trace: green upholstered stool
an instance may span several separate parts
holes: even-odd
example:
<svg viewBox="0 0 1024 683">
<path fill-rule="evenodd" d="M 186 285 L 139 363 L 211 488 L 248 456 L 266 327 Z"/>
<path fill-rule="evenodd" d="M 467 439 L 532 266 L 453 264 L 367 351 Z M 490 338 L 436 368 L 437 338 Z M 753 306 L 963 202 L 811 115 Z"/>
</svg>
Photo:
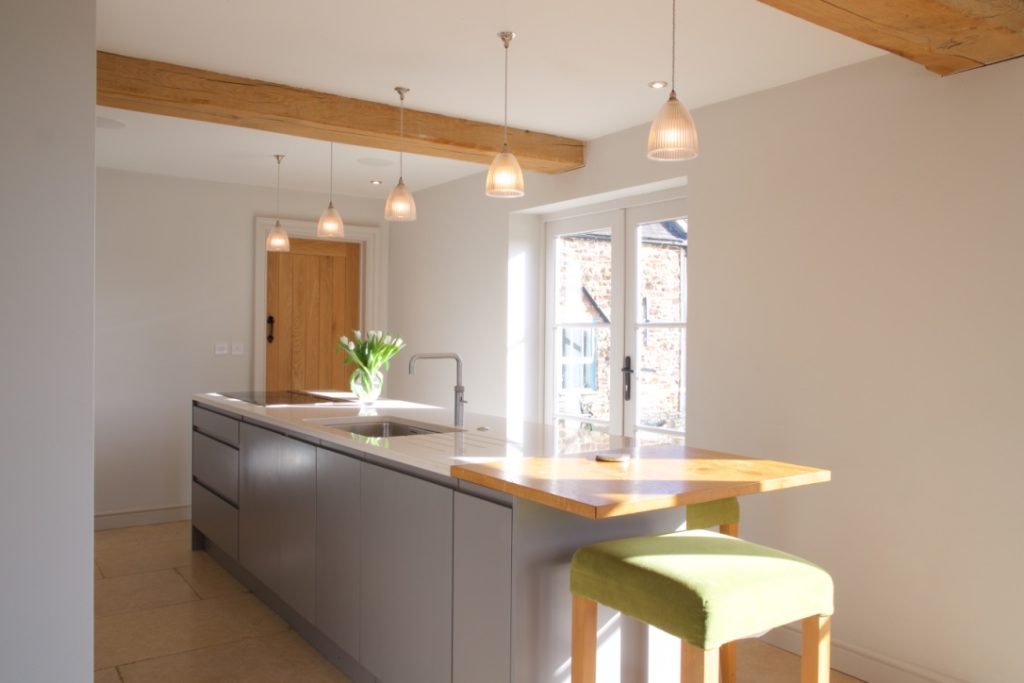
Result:
<svg viewBox="0 0 1024 683">
<path fill-rule="evenodd" d="M 578 549 L 572 560 L 571 585 L 573 596 L 573 683 L 593 683 L 596 675 L 596 603 L 604 604 L 640 621 L 650 624 L 682 639 L 683 681 L 719 683 L 719 648 L 730 642 L 801 619 L 803 623 L 802 683 L 825 683 L 829 677 L 830 616 L 833 610 L 833 583 L 828 573 L 816 565 L 792 555 L 723 534 L 707 531 L 686 531 L 667 535 L 638 537 L 604 542 Z"/>
</svg>

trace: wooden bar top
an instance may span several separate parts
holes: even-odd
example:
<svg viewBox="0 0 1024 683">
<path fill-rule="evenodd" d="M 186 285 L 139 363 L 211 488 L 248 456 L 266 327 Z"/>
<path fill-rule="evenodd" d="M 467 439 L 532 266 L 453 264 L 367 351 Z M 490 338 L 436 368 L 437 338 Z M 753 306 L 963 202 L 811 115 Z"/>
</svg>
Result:
<svg viewBox="0 0 1024 683">
<path fill-rule="evenodd" d="M 450 472 L 453 477 L 589 518 L 598 519 L 638 513 L 830 481 L 828 470 L 770 460 L 757 459 L 672 444 L 657 444 L 604 452 L 627 453 L 633 456 L 623 463 L 597 461 L 595 452 L 550 457 L 523 457 L 483 463 L 453 465 Z"/>
</svg>

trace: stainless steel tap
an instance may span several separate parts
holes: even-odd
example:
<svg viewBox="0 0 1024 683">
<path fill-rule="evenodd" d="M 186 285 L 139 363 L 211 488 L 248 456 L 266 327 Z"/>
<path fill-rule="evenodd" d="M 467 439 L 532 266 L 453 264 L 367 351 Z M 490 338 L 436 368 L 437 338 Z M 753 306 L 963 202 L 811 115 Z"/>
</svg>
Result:
<svg viewBox="0 0 1024 683">
<path fill-rule="evenodd" d="M 415 374 L 415 365 L 418 359 L 453 359 L 456 363 L 456 384 L 454 388 L 454 425 L 461 428 L 463 425 L 464 406 L 466 402 L 464 399 L 463 372 L 463 362 L 459 354 L 448 352 L 441 352 L 437 353 L 424 353 L 414 354 L 409 361 L 409 375 Z"/>
</svg>

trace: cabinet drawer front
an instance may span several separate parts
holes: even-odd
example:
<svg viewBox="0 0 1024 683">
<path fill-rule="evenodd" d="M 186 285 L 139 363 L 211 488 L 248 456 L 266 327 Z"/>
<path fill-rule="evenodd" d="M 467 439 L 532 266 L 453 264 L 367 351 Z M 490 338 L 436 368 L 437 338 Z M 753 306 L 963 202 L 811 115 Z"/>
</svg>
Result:
<svg viewBox="0 0 1024 683">
<path fill-rule="evenodd" d="M 237 447 L 239 442 L 239 421 L 193 405 L 193 425 L 197 430 L 214 438 Z"/>
<path fill-rule="evenodd" d="M 209 489 L 217 493 L 233 503 L 238 504 L 238 450 L 197 432 L 193 432 L 192 455 L 192 476 Z"/>
<path fill-rule="evenodd" d="M 209 491 L 200 484 L 192 482 L 192 525 L 232 558 L 237 560 L 238 554 L 238 509 Z"/>
</svg>

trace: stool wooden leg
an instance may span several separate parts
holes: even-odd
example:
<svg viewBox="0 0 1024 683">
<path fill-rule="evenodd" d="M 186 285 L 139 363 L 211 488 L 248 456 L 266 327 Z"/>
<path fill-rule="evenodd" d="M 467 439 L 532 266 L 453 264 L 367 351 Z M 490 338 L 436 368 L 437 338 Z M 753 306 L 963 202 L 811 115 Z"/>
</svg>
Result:
<svg viewBox="0 0 1024 683">
<path fill-rule="evenodd" d="M 831 616 L 813 616 L 802 620 L 802 650 L 801 683 L 827 683 L 830 679 Z"/>
<path fill-rule="evenodd" d="M 724 645 L 720 648 L 720 659 L 721 683 L 736 683 L 737 650 L 737 646 L 736 642 L 731 642 Z"/>
<path fill-rule="evenodd" d="M 572 608 L 572 648 L 571 679 L 572 683 L 596 683 L 596 651 L 597 629 L 597 602 L 584 597 L 573 595 Z"/>
<path fill-rule="evenodd" d="M 683 683 L 719 683 L 719 653 L 717 649 L 708 650 L 692 645 L 683 639 L 682 644 L 682 654 L 681 679 Z"/>
<path fill-rule="evenodd" d="M 737 647 L 735 641 L 722 646 L 720 652 L 721 683 L 736 683 L 737 659 Z M 720 533 L 735 537 L 739 537 L 739 523 L 732 523 L 730 524 L 722 524 L 719 529 Z"/>
</svg>

